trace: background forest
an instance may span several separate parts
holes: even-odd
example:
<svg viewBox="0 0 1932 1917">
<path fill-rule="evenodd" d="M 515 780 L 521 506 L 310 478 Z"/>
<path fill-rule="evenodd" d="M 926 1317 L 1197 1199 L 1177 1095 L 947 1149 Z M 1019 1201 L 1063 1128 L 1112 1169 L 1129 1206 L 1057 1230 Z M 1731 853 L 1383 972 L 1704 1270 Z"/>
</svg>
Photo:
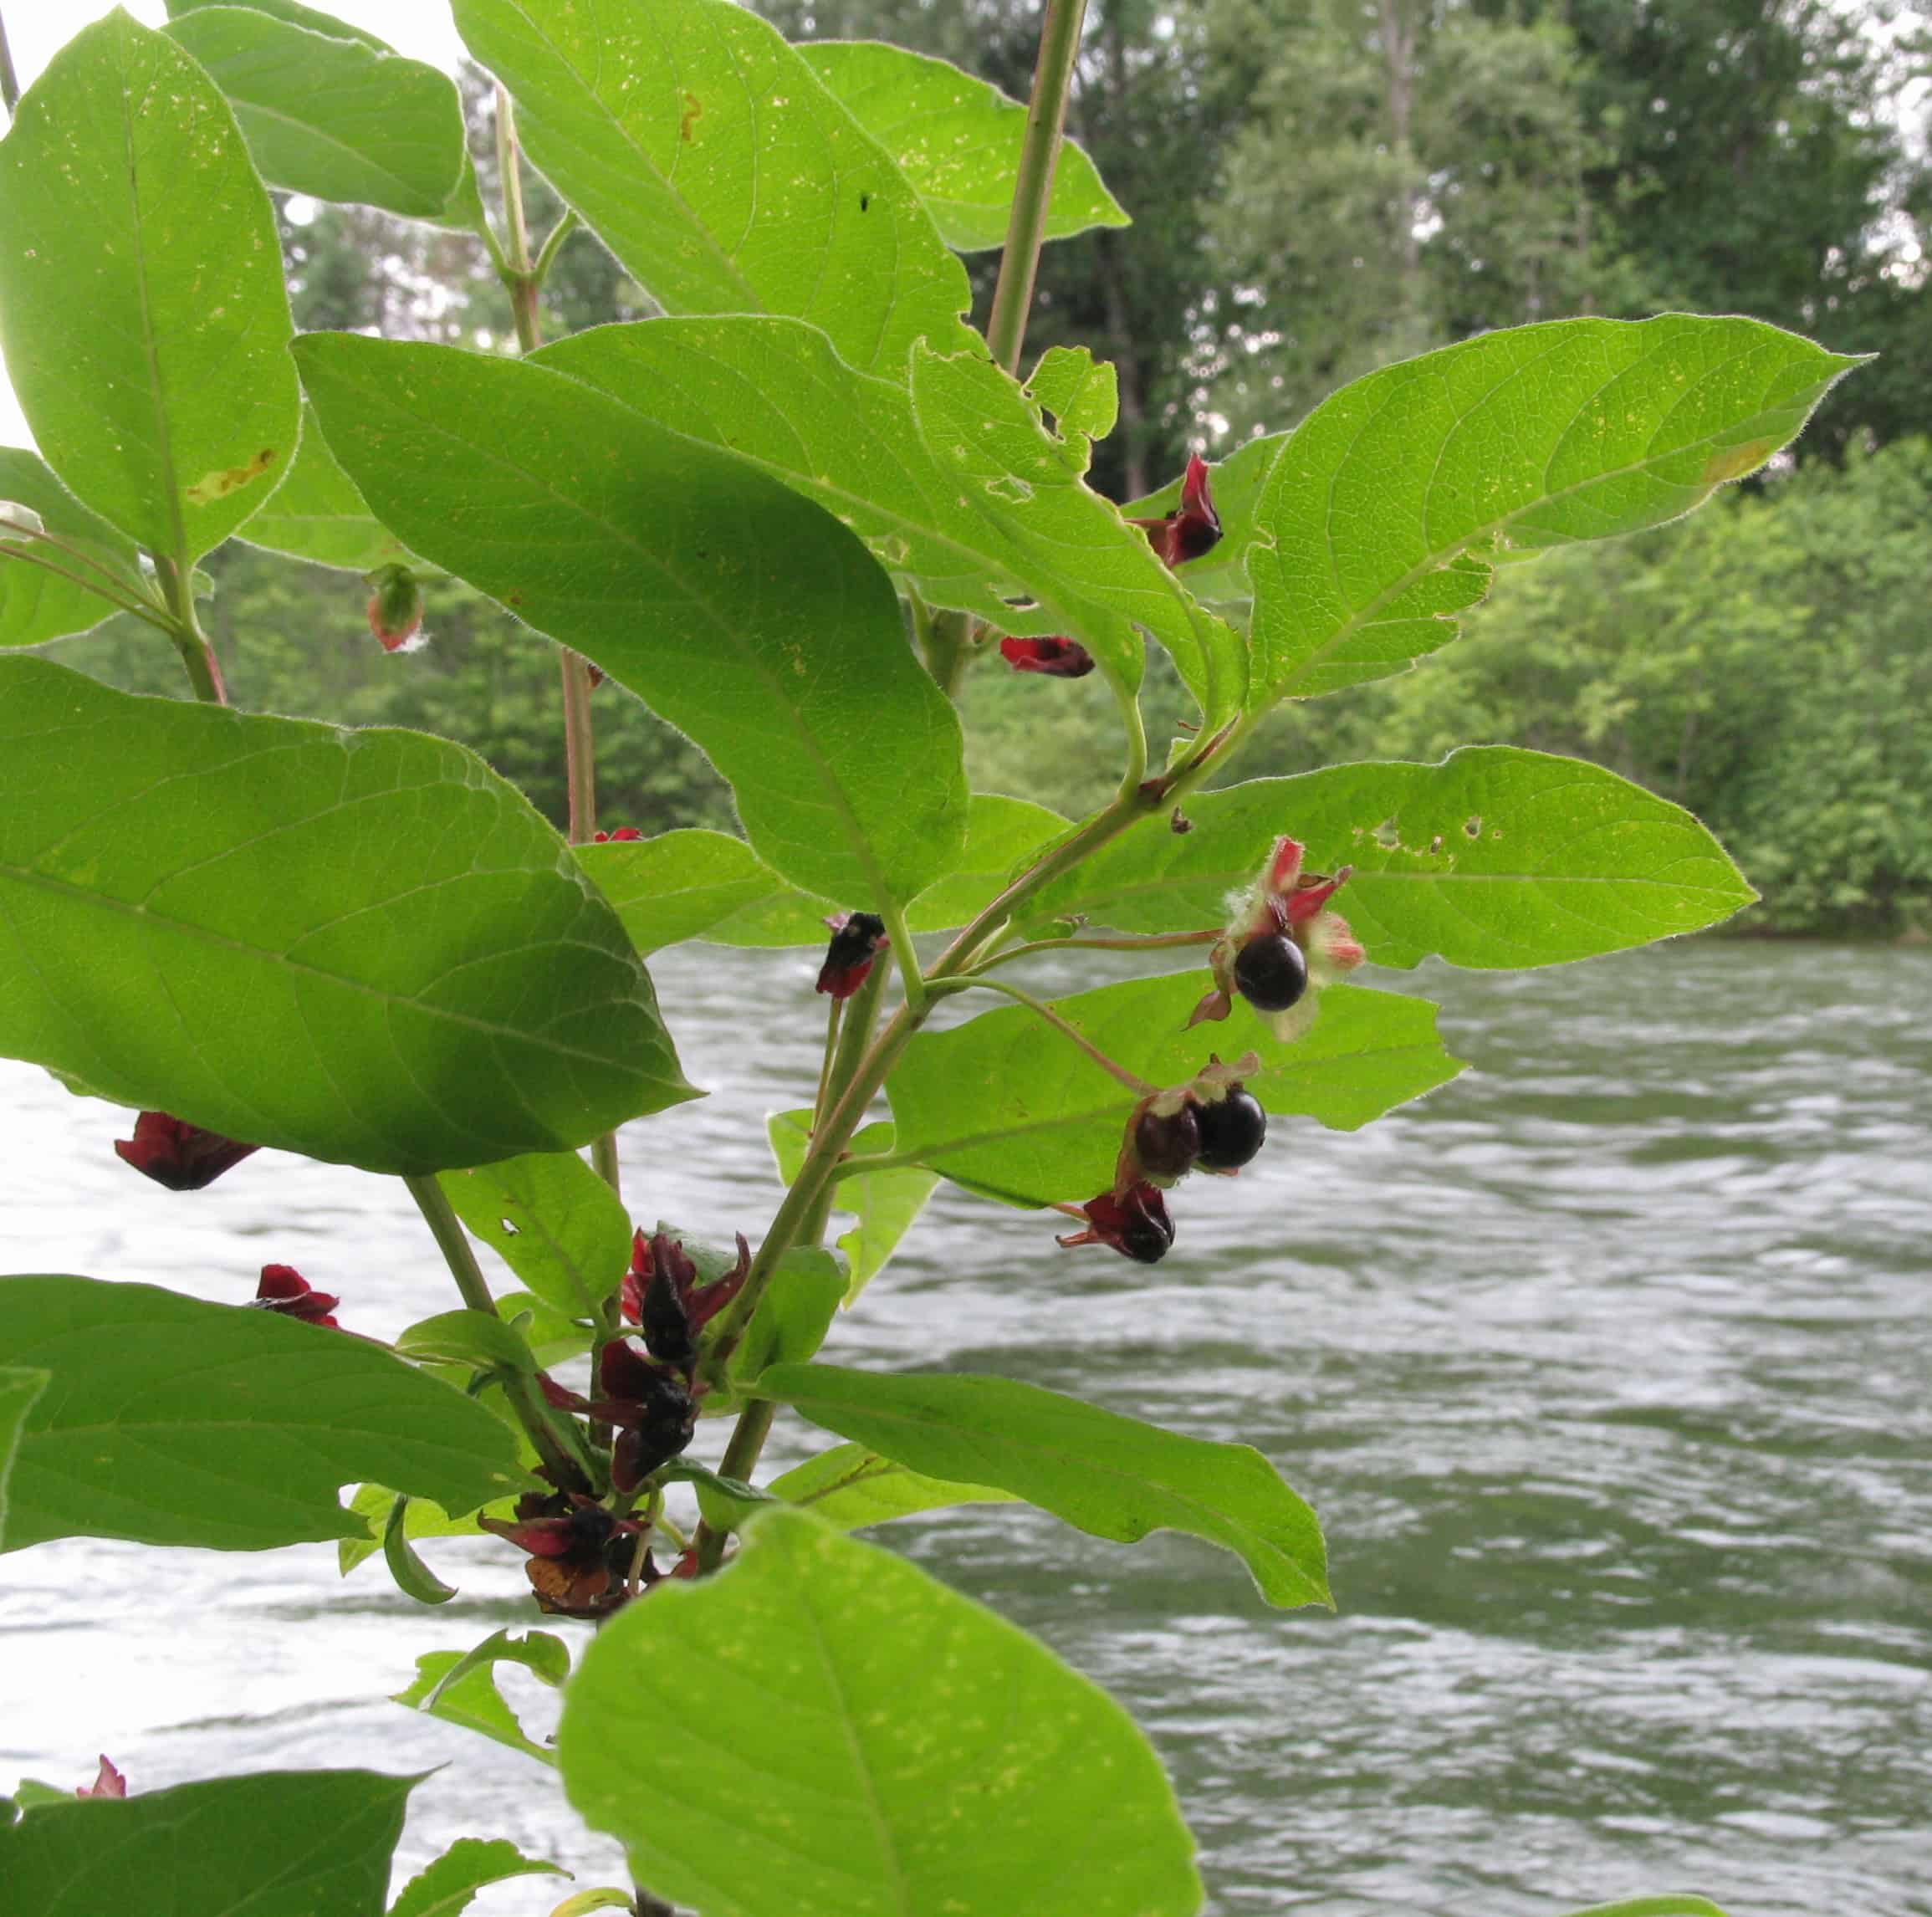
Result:
<svg viewBox="0 0 1932 1917">
<path fill-rule="evenodd" d="M 1433 758 L 1464 739 L 1513 743 L 1594 759 L 1690 807 L 1720 834 L 1766 896 L 1745 924 L 1780 930 L 1894 933 L 1932 925 L 1932 27 L 1922 8 L 1753 0 L 1096 0 L 1070 123 L 1134 222 L 1048 248 L 1028 348 L 1082 343 L 1119 366 L 1121 423 L 1095 455 L 1095 483 L 1126 501 L 1170 479 L 1193 444 L 1224 460 L 1248 437 L 1289 427 L 1337 385 L 1383 363 L 1491 328 L 1580 313 L 1745 312 L 1881 359 L 1836 390 L 1789 461 L 1687 522 L 1641 539 L 1579 547 L 1505 574 L 1465 642 L 1406 675 L 1274 715 L 1253 770 L 1289 771 L 1319 755 Z M 549 651 L 468 587 L 431 585 L 423 651 L 388 656 L 368 633 L 360 580 L 232 544 L 213 557 L 212 626 L 238 703 L 353 722 L 415 725 L 469 741 L 560 817 Z M 291 202 L 281 208 L 299 325 L 509 346 L 506 299 L 477 241 L 367 211 Z M 1106 796 L 1112 705 L 1101 684 L 1015 677 L 993 654 L 969 678 L 974 785 L 1082 810 Z M 759 0 L 759 9 L 794 38 L 882 38 L 944 57 L 1024 98 L 1039 36 L 1033 0 Z M 684 743 L 612 684 L 596 700 L 603 823 L 657 829 L 728 820 L 727 794 Z M 558 330 L 647 315 L 650 304 L 588 235 L 568 239 L 544 290 Z M 172 691 L 173 660 L 127 637 L 98 669 L 141 689 Z M 494 166 L 488 89 L 473 73 L 463 83 L 485 192 Z M 997 253 L 970 261 L 983 305 Z"/>
</svg>

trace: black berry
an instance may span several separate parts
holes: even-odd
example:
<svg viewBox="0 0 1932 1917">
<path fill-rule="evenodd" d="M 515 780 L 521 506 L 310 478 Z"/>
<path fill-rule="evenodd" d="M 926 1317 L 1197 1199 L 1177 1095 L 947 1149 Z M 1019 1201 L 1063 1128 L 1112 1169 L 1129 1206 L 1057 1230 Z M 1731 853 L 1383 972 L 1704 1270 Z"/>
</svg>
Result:
<svg viewBox="0 0 1932 1917">
<path fill-rule="evenodd" d="M 1163 1117 L 1151 1110 L 1142 1111 L 1135 1124 L 1132 1143 L 1134 1156 L 1143 1170 L 1153 1178 L 1175 1181 L 1192 1169 L 1200 1150 L 1200 1137 L 1193 1111 L 1184 1104 L 1178 1112 Z"/>
<path fill-rule="evenodd" d="M 1266 1137 L 1266 1116 L 1256 1099 L 1244 1089 L 1236 1086 L 1220 1101 L 1200 1107 L 1196 1116 L 1201 1146 L 1197 1163 L 1202 1168 L 1213 1171 L 1234 1170 L 1250 1163 L 1260 1151 Z"/>
<path fill-rule="evenodd" d="M 1265 933 L 1249 939 L 1234 961 L 1234 979 L 1239 992 L 1259 1010 L 1270 1013 L 1284 1011 L 1294 1006 L 1304 994 L 1308 981 L 1306 958 L 1299 946 L 1284 933 Z"/>
</svg>

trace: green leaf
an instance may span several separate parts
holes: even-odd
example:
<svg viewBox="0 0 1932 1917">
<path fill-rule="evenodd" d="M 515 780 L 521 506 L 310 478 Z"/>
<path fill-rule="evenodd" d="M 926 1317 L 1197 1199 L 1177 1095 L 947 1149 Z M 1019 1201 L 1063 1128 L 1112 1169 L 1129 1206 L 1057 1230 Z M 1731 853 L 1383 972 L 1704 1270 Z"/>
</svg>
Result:
<svg viewBox="0 0 1932 1917">
<path fill-rule="evenodd" d="M 518 1330 L 541 1365 L 546 1368 L 587 1352 L 592 1341 L 590 1331 L 533 1293 L 526 1291 L 501 1294 L 496 1301 L 502 1317 Z"/>
<path fill-rule="evenodd" d="M 1245 563 L 1256 532 L 1255 514 L 1264 487 L 1276 457 L 1290 435 L 1280 433 L 1248 440 L 1210 469 L 1209 493 L 1223 528 L 1223 537 L 1206 555 L 1183 565 L 1178 575 L 1194 597 L 1209 605 L 1245 607 L 1253 597 Z M 1137 519 L 1162 518 L 1180 506 L 1183 479 L 1178 474 L 1157 491 L 1120 507 L 1123 516 Z"/>
<path fill-rule="evenodd" d="M 534 1357 L 521 1335 L 502 1318 L 485 1311 L 465 1308 L 437 1314 L 411 1325 L 396 1337 L 394 1347 L 399 1355 L 422 1364 L 460 1364 L 483 1373 L 501 1370 L 532 1373 L 537 1368 Z"/>
<path fill-rule="evenodd" d="M 844 1301 L 849 1306 L 887 1262 L 922 1211 L 938 1181 L 937 1174 L 916 1166 L 854 1174 L 840 1181 L 833 1201 L 837 1210 L 854 1215 L 856 1223 L 836 1240 L 850 1270 Z M 768 1133 L 781 1176 L 788 1185 L 795 1181 L 805 1159 L 813 1114 L 807 1109 L 773 1115 L 768 1121 Z M 855 1155 L 888 1153 L 893 1149 L 894 1127 L 882 1122 L 864 1127 L 852 1138 L 847 1149 Z"/>
<path fill-rule="evenodd" d="M 489 1884 L 531 1874 L 549 1874 L 568 1878 L 571 1874 L 551 1861 L 528 1858 L 508 1841 L 461 1838 L 406 1884 L 388 1912 L 388 1917 L 457 1917 L 468 1909 L 477 1891 Z"/>
<path fill-rule="evenodd" d="M 887 1084 L 897 1127 L 896 1149 L 985 1194 L 1027 1206 L 1085 1200 L 1110 1185 L 1134 1096 L 1027 1008 L 1016 1006 L 981 1015 L 952 1031 L 917 1036 Z M 1449 1080 L 1460 1069 L 1435 1036 L 1434 1007 L 1423 1000 L 1345 985 L 1328 988 L 1315 1027 L 1292 1044 L 1280 1044 L 1242 1006 L 1226 1025 L 1185 1030 L 1186 1020 L 1211 982 L 1205 969 L 1122 982 L 1053 1002 L 1055 1009 L 1108 1056 L 1156 1086 L 1183 1085 L 1208 1063 L 1211 1051 L 1230 1059 L 1252 1049 L 1263 1062 L 1245 1084 L 1270 1114 L 1308 1116 L 1333 1129 L 1352 1130 Z"/>
<path fill-rule="evenodd" d="M 947 62 L 877 41 L 804 43 L 796 51 L 865 130 L 892 156 L 950 247 L 963 251 L 987 250 L 1004 245 L 1018 176 L 1026 115 L 1026 106 Z M 1058 151 L 1042 238 L 1061 239 L 1094 227 L 1127 227 L 1130 218 L 1107 190 L 1091 158 L 1076 141 L 1065 138 Z"/>
<path fill-rule="evenodd" d="M 852 371 L 815 330 L 780 319 L 742 316 L 601 327 L 544 347 L 537 360 L 606 393 L 632 412 L 749 463 L 833 510 L 863 539 L 877 560 L 931 606 L 973 613 L 1006 632 L 1073 635 L 1123 687 L 1137 685 L 1145 651 L 1136 626 L 1143 623 L 1183 663 L 1190 687 L 1213 678 L 1220 695 L 1238 698 L 1244 661 L 1240 638 L 1194 604 L 1138 532 L 1083 483 L 1085 452 L 1053 437 L 1016 383 L 982 360 L 915 355 L 915 391 Z"/>
<path fill-rule="evenodd" d="M 560 1638 L 534 1629 L 520 1638 L 500 1628 L 468 1653 L 434 1652 L 417 1658 L 417 1678 L 393 1700 L 473 1730 L 549 1765 L 556 1762 L 553 1751 L 531 1740 L 496 1686 L 493 1669 L 497 1663 L 518 1663 L 552 1688 L 561 1686 L 570 1674 L 570 1653 Z"/>
<path fill-rule="evenodd" d="M 570 1318 L 596 1318 L 620 1285 L 631 1260 L 632 1234 L 629 1216 L 611 1187 L 574 1153 L 528 1155 L 467 1171 L 446 1173 L 439 1182 L 463 1224 L 500 1255 L 519 1279 L 554 1310 Z"/>
<path fill-rule="evenodd" d="M 847 1293 L 848 1278 L 842 1261 L 820 1247 L 796 1247 L 783 1255 L 729 1364 L 730 1378 L 740 1393 L 769 1365 L 801 1362 L 817 1351 Z"/>
<path fill-rule="evenodd" d="M 74 1075 L 100 1097 L 171 1113 L 227 1135 L 379 1170 L 414 1173 L 580 1143 L 626 1118 L 693 1095 L 682 1080 L 645 974 L 609 909 L 578 871 L 565 843 L 517 792 L 461 747 L 414 733 L 338 728 L 120 693 L 40 659 L 0 657 L 0 1051 Z"/>
<path fill-rule="evenodd" d="M 1112 362 L 1095 361 L 1088 348 L 1054 345 L 1045 350 L 1027 381 L 1026 391 L 1033 400 L 1053 417 L 1061 437 L 1071 444 L 1076 437 L 1086 446 L 1112 432 L 1118 412 L 1117 376 Z"/>
<path fill-rule="evenodd" d="M 122 596 L 147 597 L 134 544 L 74 499 L 38 455 L 24 448 L 0 447 L 0 500 L 23 505 L 37 516 L 46 533 L 84 550 L 84 559 L 11 530 L 0 520 L 0 647 L 32 646 L 95 627 L 118 611 L 118 600 L 105 599 L 87 584 L 100 575 L 89 559 L 105 567 Z M 16 554 L 38 553 L 71 579 Z"/>
<path fill-rule="evenodd" d="M 298 388 L 284 349 L 293 334 L 273 214 L 224 99 L 183 49 L 118 10 L 81 30 L 24 96 L 0 155 L 0 340 L 21 408 L 52 468 L 81 501 L 137 542 L 186 564 L 216 545 L 263 504 L 294 453 L 298 430 Z"/>
<path fill-rule="evenodd" d="M 1256 512 L 1260 532 L 1247 563 L 1255 587 L 1253 706 L 1314 696 L 1398 672 L 1456 636 L 1455 616 L 1486 592 L 1491 550 L 1526 550 L 1633 532 L 1687 514 L 1721 484 L 1750 473 L 1797 433 L 1822 394 L 1856 361 L 1759 321 L 1668 314 L 1638 323 L 1579 319 L 1491 333 L 1370 374 L 1330 397 L 1297 429 L 1274 465 Z"/>
<path fill-rule="evenodd" d="M 704 1466 L 682 1459 L 657 1473 L 661 1483 L 685 1482 L 693 1485 L 704 1523 L 715 1531 L 736 1531 L 759 1509 L 774 1501 L 772 1495 L 738 1480 L 724 1477 Z"/>
<path fill-rule="evenodd" d="M 674 314 L 775 312 L 813 322 L 852 366 L 902 380 L 911 343 L 923 337 L 953 350 L 977 343 L 960 317 L 970 303 L 968 280 L 900 171 L 771 26 L 728 0 L 455 0 L 456 23 L 472 54 L 504 82 L 515 99 L 519 130 L 533 162 L 663 309 Z"/>
<path fill-rule="evenodd" d="M 585 652 L 703 747 L 734 788 L 748 835 L 761 857 L 795 883 L 856 905 L 903 902 L 953 865 L 963 839 L 966 805 L 958 716 L 910 652 L 895 594 L 856 540 L 817 508 L 739 462 L 664 430 L 544 366 L 344 335 L 312 335 L 296 347 L 304 380 L 332 447 L 380 517 L 423 556 L 490 593 L 537 628 Z"/>
<path fill-rule="evenodd" d="M 634 1910 L 635 1892 L 619 1888 L 606 1886 L 590 1889 L 565 1899 L 549 1914 L 549 1917 L 589 1917 L 590 1913 L 605 1909 Z"/>
<path fill-rule="evenodd" d="M 391 1863 L 415 1777 L 392 1777 L 359 1770 L 267 1772 L 195 1782 L 118 1799 L 74 1800 L 39 1808 L 12 1828 L 0 1828 L 0 1880 L 9 1910 L 37 1917 L 90 1917 L 165 1909 L 210 1917 L 381 1917 Z"/>
<path fill-rule="evenodd" d="M 248 522 L 244 534 L 248 543 L 322 565 L 365 574 L 387 564 L 407 563 L 414 555 L 371 514 L 354 484 L 331 453 L 309 407 L 304 406 L 300 441 L 290 471 L 264 507 Z"/>
<path fill-rule="evenodd" d="M 1633 1898 L 1573 1912 L 1570 1917 L 1725 1917 L 1725 1914 L 1715 1904 L 1700 1896 L 1669 1894 L 1657 1896 Z"/>
<path fill-rule="evenodd" d="M 1461 966 L 1495 969 L 1567 962 L 1712 926 L 1756 897 L 1710 833 L 1684 810 L 1591 763 L 1495 745 L 1463 749 L 1439 764 L 1365 764 L 1245 784 L 1189 800 L 1190 833 L 1137 828 L 1037 897 L 1030 909 L 1044 919 L 1075 912 L 1131 933 L 1217 923 L 1229 892 L 1253 881 L 1280 833 L 1303 841 L 1310 871 L 1355 870 L 1336 903 L 1376 964 L 1409 969 L 1432 954 Z"/>
<path fill-rule="evenodd" d="M 14 1464 L 28 1414 L 50 1381 L 51 1373 L 10 1365 L 0 1367 L 0 1551 L 7 1548 L 10 1485 Z"/>
<path fill-rule="evenodd" d="M 754 1522 L 738 1561 L 718 1578 L 661 1586 L 598 1632 L 567 1695 L 558 1745 L 567 1794 L 590 1823 L 625 1842 L 637 1881 L 710 1917 L 1193 1917 L 1202 1899 L 1188 1838 L 1156 1756 L 1117 1704 L 1035 1641 L 900 1558 L 839 1534 L 798 1511 L 772 1509 Z M 720 1751 L 756 1786 L 755 1814 L 748 1816 L 733 1795 L 691 1789 L 692 1779 L 717 1776 Z"/>
<path fill-rule="evenodd" d="M 366 30 L 301 3 L 301 0 L 241 0 L 253 10 L 295 26 L 340 39 L 354 41 L 380 53 L 393 52 L 389 44 Z M 236 0 L 166 0 L 169 18 L 177 21 L 201 8 L 222 8 L 236 3 Z"/>
<path fill-rule="evenodd" d="M 358 1536 L 365 1527 L 338 1503 L 339 1487 L 368 1478 L 432 1500 L 447 1511 L 473 1511 L 519 1477 L 512 1433 L 485 1408 L 369 1341 L 269 1312 L 204 1302 L 145 1285 L 54 1275 L 0 1277 L 0 1348 L 14 1362 L 50 1373 L 54 1383 L 28 1416 L 12 1479 L 8 1549 L 69 1536 L 240 1551 Z"/>
<path fill-rule="evenodd" d="M 406 1534 L 406 1515 L 411 1500 L 400 1494 L 393 1500 L 384 1529 L 381 1546 L 386 1562 L 399 1590 L 415 1601 L 429 1606 L 446 1603 L 457 1596 L 457 1589 L 437 1578 L 411 1546 Z"/>
<path fill-rule="evenodd" d="M 1229 1549 L 1246 1563 L 1264 1597 L 1278 1608 L 1330 1603 L 1322 1539 L 1315 1514 L 1254 1448 L 1186 1437 L 1018 1380 L 976 1374 L 886 1374 L 814 1364 L 774 1367 L 759 1380 L 758 1394 L 789 1404 L 815 1424 L 934 1478 L 1001 1488 L 1094 1536 L 1133 1543 L 1158 1528 L 1179 1531 Z"/>
<path fill-rule="evenodd" d="M 858 1444 L 845 1444 L 818 1454 L 772 1480 L 768 1491 L 787 1502 L 810 1510 L 816 1517 L 841 1531 L 858 1529 L 958 1504 L 1015 1501 L 1012 1493 L 987 1486 L 957 1483 L 927 1477 Z"/>
<path fill-rule="evenodd" d="M 327 202 L 363 203 L 407 217 L 432 217 L 441 212 L 459 184 L 466 153 L 461 106 L 453 82 L 435 68 L 348 39 L 325 36 L 243 5 L 198 7 L 175 21 L 168 30 L 212 77 L 229 100 L 258 171 L 268 185 Z"/>
<path fill-rule="evenodd" d="M 382 1549 L 381 1535 L 399 1494 L 381 1484 L 365 1483 L 357 1487 L 345 1508 L 366 1527 L 360 1535 L 341 1537 L 336 1546 L 339 1574 L 345 1577 Z M 507 1519 L 514 1511 L 515 1498 L 508 1496 L 491 1500 L 478 1509 L 451 1515 L 427 1499 L 415 1497 L 406 1499 L 402 1534 L 408 1541 L 459 1536 L 473 1538 L 483 1536 L 477 1521 L 484 1516 Z"/>
</svg>

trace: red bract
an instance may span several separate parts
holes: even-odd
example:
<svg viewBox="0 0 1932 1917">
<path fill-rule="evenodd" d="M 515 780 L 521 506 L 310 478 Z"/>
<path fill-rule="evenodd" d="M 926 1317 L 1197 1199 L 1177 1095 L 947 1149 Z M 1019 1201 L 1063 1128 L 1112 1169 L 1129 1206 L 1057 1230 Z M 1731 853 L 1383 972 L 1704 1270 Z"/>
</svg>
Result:
<svg viewBox="0 0 1932 1917">
<path fill-rule="evenodd" d="M 868 975 L 877 956 L 889 943 L 882 918 L 866 912 L 850 912 L 825 921 L 832 933 L 815 986 L 816 992 L 841 1000 L 855 993 Z"/>
<path fill-rule="evenodd" d="M 598 831 L 594 833 L 593 842 L 596 843 L 637 841 L 642 840 L 645 836 L 639 828 L 626 826 L 610 831 Z"/>
<path fill-rule="evenodd" d="M 603 1347 L 598 1378 L 604 1395 L 587 1406 L 590 1414 L 617 1428 L 612 1451 L 613 1488 L 626 1495 L 636 1490 L 651 1473 L 686 1449 L 696 1431 L 697 1404 L 692 1391 L 672 1371 L 635 1351 L 627 1342 L 615 1340 Z"/>
<path fill-rule="evenodd" d="M 426 642 L 419 636 L 425 603 L 421 583 L 407 565 L 391 564 L 365 576 L 371 590 L 366 608 L 370 629 L 388 652 L 415 650 Z"/>
<path fill-rule="evenodd" d="M 1082 677 L 1095 670 L 1095 660 L 1081 643 L 1063 636 L 1028 637 L 1008 636 L 1000 640 L 1000 654 L 1015 671 L 1068 678 Z"/>
<path fill-rule="evenodd" d="M 132 1139 L 115 1141 L 115 1151 L 124 1162 L 149 1178 L 174 1191 L 198 1191 L 260 1148 L 238 1142 L 159 1112 L 142 1112 L 137 1117 Z"/>
<path fill-rule="evenodd" d="M 1174 1230 L 1160 1189 L 1146 1183 L 1132 1185 L 1125 1192 L 1106 1191 L 1077 1209 L 1088 1222 L 1086 1229 L 1076 1234 L 1060 1236 L 1056 1242 L 1066 1248 L 1098 1243 L 1138 1262 L 1153 1264 L 1163 1258 L 1173 1242 Z"/>
<path fill-rule="evenodd" d="M 104 1753 L 100 1756 L 98 1771 L 92 1784 L 77 1787 L 74 1793 L 77 1798 L 125 1798 L 127 1795 L 126 1779 Z"/>
<path fill-rule="evenodd" d="M 737 1238 L 738 1258 L 733 1266 L 710 1285 L 700 1286 L 698 1270 L 680 1242 L 662 1231 L 647 1239 L 640 1229 L 634 1236 L 632 1261 L 621 1286 L 621 1312 L 627 1321 L 638 1325 L 651 1357 L 681 1368 L 688 1378 L 698 1357 L 697 1334 L 738 1295 L 749 1270 L 749 1246 L 741 1233 Z"/>
<path fill-rule="evenodd" d="M 641 1519 L 617 1519 L 596 1500 L 577 1495 L 526 1494 L 518 1503 L 514 1521 L 482 1517 L 478 1523 L 527 1552 L 526 1573 L 541 1608 L 554 1614 L 592 1618 L 610 1613 L 625 1600 L 624 1583 L 636 1549 L 633 1541 L 644 1526 Z"/>
<path fill-rule="evenodd" d="M 338 1327 L 334 1313 L 340 1303 L 339 1296 L 318 1291 L 293 1267 L 272 1263 L 261 1268 L 257 1295 L 251 1306 L 268 1310 L 313 1324 Z"/>
<path fill-rule="evenodd" d="M 1183 478 L 1181 504 L 1163 518 L 1132 519 L 1129 522 L 1143 530 L 1155 550 L 1171 568 L 1203 556 L 1220 540 L 1222 529 L 1209 490 L 1209 468 L 1198 454 L 1190 454 Z"/>
</svg>

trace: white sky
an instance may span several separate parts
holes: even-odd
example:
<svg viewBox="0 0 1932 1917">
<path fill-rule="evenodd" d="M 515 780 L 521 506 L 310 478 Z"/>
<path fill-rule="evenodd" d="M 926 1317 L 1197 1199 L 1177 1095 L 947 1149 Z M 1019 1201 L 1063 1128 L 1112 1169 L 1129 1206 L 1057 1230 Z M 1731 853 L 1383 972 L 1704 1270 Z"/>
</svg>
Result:
<svg viewBox="0 0 1932 1917">
<path fill-rule="evenodd" d="M 462 50 L 446 0 L 309 0 L 312 5 L 381 37 L 401 53 L 454 71 Z M 29 87 L 57 50 L 89 22 L 111 11 L 115 0 L 9 0 L 5 6 L 6 32 L 23 89 Z M 0 444 L 31 445 L 33 441 L 7 381 L 0 376 Z M 148 26 L 161 27 L 167 19 L 164 0 L 124 0 L 127 11 Z"/>
</svg>

